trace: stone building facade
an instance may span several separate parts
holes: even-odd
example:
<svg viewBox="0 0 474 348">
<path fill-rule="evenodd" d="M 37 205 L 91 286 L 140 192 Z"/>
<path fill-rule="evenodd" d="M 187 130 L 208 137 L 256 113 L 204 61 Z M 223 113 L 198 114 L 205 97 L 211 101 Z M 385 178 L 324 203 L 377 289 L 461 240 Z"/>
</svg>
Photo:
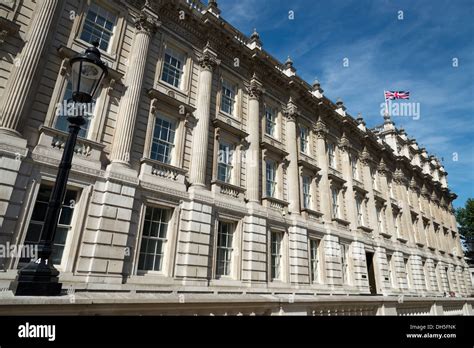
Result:
<svg viewBox="0 0 474 348">
<path fill-rule="evenodd" d="M 290 58 L 283 65 L 264 50 L 256 30 L 249 38 L 222 19 L 217 3 L 186 0 L 155 1 L 127 0 L 11 0 L 0 3 L 0 242 L 4 245 L 29 245 L 38 241 L 47 204 L 67 134 L 67 122 L 65 116 L 71 91 L 68 60 L 97 40 L 109 72 L 96 99 L 87 111 L 88 122 L 80 134 L 55 243 L 54 261 L 60 271 L 63 286 L 78 291 L 182 293 L 250 296 L 293 296 L 288 303 L 319 296 L 372 295 L 437 298 L 450 293 L 456 297 L 469 297 L 473 291 L 468 268 L 464 261 L 452 205 L 456 195 L 448 189 L 447 174 L 439 160 L 420 147 L 386 116 L 382 126 L 368 130 L 363 119 L 350 116 L 341 100 L 334 102 L 325 97 L 318 81 L 311 85 L 299 78 Z M 3 257 L 0 281 L 6 288 L 28 258 Z"/>
</svg>

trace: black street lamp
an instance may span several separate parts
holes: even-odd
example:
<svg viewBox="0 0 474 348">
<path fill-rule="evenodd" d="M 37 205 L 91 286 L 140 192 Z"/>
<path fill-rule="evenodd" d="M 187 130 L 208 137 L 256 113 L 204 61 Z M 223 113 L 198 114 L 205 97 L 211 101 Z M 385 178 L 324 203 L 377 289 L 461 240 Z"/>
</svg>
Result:
<svg viewBox="0 0 474 348">
<path fill-rule="evenodd" d="M 67 184 L 78 133 L 85 122 L 80 104 L 90 103 L 107 73 L 107 68 L 101 60 L 101 55 L 98 49 L 98 42 L 94 42 L 92 47 L 88 48 L 85 52 L 74 57 L 70 60 L 72 80 L 72 100 L 75 104 L 79 104 L 79 110 L 78 115 L 68 117 L 69 124 L 69 133 L 64 150 L 48 207 L 41 235 L 41 239 L 38 245 L 38 258 L 19 270 L 17 277 L 11 284 L 10 289 L 14 291 L 16 296 L 58 296 L 61 292 L 62 284 L 58 282 L 59 271 L 54 266 L 51 260 L 54 239 L 61 210 L 61 206 L 65 196 Z"/>
</svg>

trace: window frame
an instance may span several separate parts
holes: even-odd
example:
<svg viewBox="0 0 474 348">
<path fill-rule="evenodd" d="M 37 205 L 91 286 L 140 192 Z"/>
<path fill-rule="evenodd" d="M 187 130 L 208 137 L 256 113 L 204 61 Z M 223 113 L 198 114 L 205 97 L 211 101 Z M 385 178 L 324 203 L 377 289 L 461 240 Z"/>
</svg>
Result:
<svg viewBox="0 0 474 348">
<path fill-rule="evenodd" d="M 337 148 L 335 144 L 335 143 L 329 141 L 328 143 L 327 141 L 327 150 L 328 164 L 329 168 L 331 168 L 337 170 L 337 166 L 336 149 Z"/>
<path fill-rule="evenodd" d="M 214 279 L 231 279 L 235 278 L 235 265 L 236 261 L 235 249 L 235 245 L 238 241 L 236 237 L 237 231 L 237 227 L 238 223 L 222 219 L 217 219 L 215 231 L 216 231 L 215 243 L 216 247 L 214 262 Z M 224 248 L 221 246 L 219 246 L 219 238 L 221 233 L 220 230 L 221 224 L 225 224 L 229 226 L 232 230 L 231 235 L 231 245 Z M 219 274 L 219 250 L 221 249 L 230 250 L 230 256 L 228 262 L 228 274 Z"/>
<path fill-rule="evenodd" d="M 178 50 L 171 46 L 167 45 L 167 46 L 163 48 L 161 59 L 162 61 L 159 77 L 159 81 L 167 86 L 180 91 L 183 91 L 184 83 L 184 77 L 186 70 L 186 54 L 182 53 Z M 166 59 L 167 55 L 173 60 L 175 60 L 183 66 L 180 68 L 171 65 Z M 178 82 L 178 86 L 164 79 L 165 69 L 170 70 L 167 74 L 168 77 L 173 79 L 173 82 L 177 80 Z M 178 77 L 175 75 L 178 74 Z"/>
<path fill-rule="evenodd" d="M 178 154 L 177 143 L 177 138 L 179 135 L 179 126 L 180 121 L 161 112 L 157 111 L 154 115 L 152 134 L 151 132 L 150 147 L 148 155 L 148 159 L 149 158 L 155 161 L 165 164 L 175 166 L 177 167 L 179 163 L 179 159 L 176 158 Z M 155 142 L 155 133 L 158 119 L 168 122 L 170 125 L 174 125 L 174 131 L 173 129 L 174 135 L 173 141 L 171 144 L 168 139 L 167 143 L 171 148 L 169 152 L 168 157 L 170 158 L 169 162 L 165 162 L 158 159 L 152 157 L 153 151 L 153 146 Z M 166 142 L 162 139 L 159 139 L 157 143 Z"/>
<path fill-rule="evenodd" d="M 322 264 L 321 259 L 321 253 L 320 249 L 321 245 L 321 239 L 311 237 L 308 238 L 309 242 L 309 264 L 310 284 L 322 284 L 322 273 L 320 268 Z M 316 244 L 316 257 L 314 257 L 313 250 L 313 244 Z"/>
<path fill-rule="evenodd" d="M 265 164 L 265 197 L 274 198 L 279 198 L 279 194 L 278 176 L 278 169 L 279 165 L 277 161 L 271 158 L 267 158 L 264 160 Z M 269 195 L 269 177 L 268 172 L 269 164 L 274 170 L 273 181 L 270 181 L 271 184 L 273 184 L 273 193 Z"/>
<path fill-rule="evenodd" d="M 171 251 L 176 250 L 177 240 L 177 230 L 179 221 L 179 217 L 181 213 L 181 206 L 171 201 L 158 200 L 145 198 L 140 207 L 140 217 L 137 229 L 136 238 L 135 236 L 133 259 L 130 261 L 132 265 L 132 277 L 154 277 L 168 277 L 172 276 L 175 262 L 177 255 Z M 167 239 L 166 248 L 163 252 L 164 256 L 162 270 L 160 271 L 146 271 L 138 269 L 141 245 L 143 237 L 143 232 L 146 210 L 147 207 L 152 207 L 160 209 L 167 209 L 172 212 L 168 221 Z"/>
</svg>

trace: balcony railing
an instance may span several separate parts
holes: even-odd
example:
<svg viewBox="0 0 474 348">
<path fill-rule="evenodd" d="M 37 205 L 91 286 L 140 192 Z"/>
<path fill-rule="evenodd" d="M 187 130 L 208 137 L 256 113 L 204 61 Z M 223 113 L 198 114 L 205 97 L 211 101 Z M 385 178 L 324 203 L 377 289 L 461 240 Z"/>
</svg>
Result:
<svg viewBox="0 0 474 348">
<path fill-rule="evenodd" d="M 212 190 L 215 192 L 237 199 L 243 199 L 244 197 L 245 189 L 239 186 L 223 182 L 223 181 L 216 180 L 211 183 L 212 185 Z"/>
<path fill-rule="evenodd" d="M 140 180 L 147 181 L 152 183 L 158 178 L 184 185 L 185 183 L 186 170 L 169 164 L 163 163 L 159 161 L 147 158 L 142 158 L 141 161 Z"/>
<path fill-rule="evenodd" d="M 272 197 L 264 197 L 262 200 L 265 206 L 270 208 L 278 210 L 282 212 L 285 212 L 289 204 L 288 202 Z"/>
</svg>

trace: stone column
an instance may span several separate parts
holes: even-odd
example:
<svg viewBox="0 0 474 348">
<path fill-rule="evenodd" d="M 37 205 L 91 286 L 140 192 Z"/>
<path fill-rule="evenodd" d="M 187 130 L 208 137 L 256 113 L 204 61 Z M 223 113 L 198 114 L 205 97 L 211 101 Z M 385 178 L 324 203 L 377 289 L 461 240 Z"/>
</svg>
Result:
<svg viewBox="0 0 474 348">
<path fill-rule="evenodd" d="M 249 98 L 248 115 L 248 123 L 247 127 L 248 135 L 247 140 L 249 144 L 246 154 L 246 198 L 251 202 L 260 202 L 259 187 L 260 178 L 261 178 L 259 169 L 260 159 L 260 109 L 259 100 L 262 93 L 262 86 L 254 74 L 248 89 Z"/>
<path fill-rule="evenodd" d="M 289 163 L 287 172 L 288 178 L 289 212 L 296 214 L 300 214 L 300 194 L 299 181 L 300 183 L 298 164 L 298 153 L 297 140 L 298 138 L 296 126 L 296 118 L 298 113 L 297 108 L 291 98 L 284 113 L 286 118 L 287 146 Z"/>
<path fill-rule="evenodd" d="M 155 33 L 158 25 L 157 18 L 147 11 L 142 13 L 135 23 L 136 31 L 134 42 L 131 51 L 125 83 L 126 91 L 120 102 L 120 106 L 116 124 L 111 154 L 110 156 L 112 163 L 130 164 L 131 150 L 136 120 L 143 86 L 143 82 L 149 45 L 153 34 Z"/>
<path fill-rule="evenodd" d="M 197 124 L 194 130 L 191 160 L 190 175 L 190 181 L 193 186 L 201 187 L 205 187 L 206 171 L 207 164 L 208 146 L 210 115 L 211 96 L 213 68 L 220 63 L 215 52 L 211 50 L 208 43 L 204 49 L 199 61 L 201 68 L 199 75 L 196 115 L 197 120 Z"/>
<path fill-rule="evenodd" d="M 378 235 L 378 223 L 376 205 L 374 193 L 373 189 L 373 182 L 371 174 L 370 166 L 373 160 L 370 154 L 366 148 L 364 148 L 360 157 L 360 161 L 362 165 L 362 174 L 364 182 L 364 186 L 368 192 L 367 210 L 368 214 L 368 223 L 369 227 L 373 229 L 374 235 Z"/>
<path fill-rule="evenodd" d="M 0 129 L 12 135 L 20 136 L 17 130 L 18 125 L 28 103 L 32 87 L 35 82 L 35 76 L 37 72 L 40 61 L 44 56 L 49 33 L 53 31 L 52 24 L 56 17 L 55 13 L 57 12 L 59 0 L 43 0 L 37 2 L 27 38 L 21 54 L 17 57 L 19 64 L 14 64 L 5 93 L 2 97 L 2 103 L 0 107 Z"/>
<path fill-rule="evenodd" d="M 350 156 L 350 143 L 347 137 L 344 132 L 339 142 L 339 147 L 342 159 L 342 172 L 344 179 L 347 181 L 346 188 L 347 186 L 345 198 L 346 197 L 347 214 L 346 218 L 350 223 L 351 229 L 356 230 L 357 228 L 357 220 L 355 202 L 355 194 L 353 188 L 353 181 L 351 163 Z"/>
<path fill-rule="evenodd" d="M 317 138 L 316 150 L 317 156 L 317 161 L 318 165 L 321 169 L 319 173 L 320 173 L 320 178 L 319 182 L 318 187 L 320 194 L 320 211 L 323 215 L 323 220 L 326 222 L 332 222 L 331 209 L 331 196 L 329 184 L 328 173 L 328 161 L 326 151 L 326 141 L 325 141 L 328 131 L 327 127 L 323 121 L 318 120 L 314 130 L 316 134 Z"/>
<path fill-rule="evenodd" d="M 388 233 L 396 238 L 399 236 L 395 234 L 395 228 L 393 215 L 393 211 L 391 203 L 391 198 L 388 185 L 388 178 L 387 180 L 388 169 L 383 159 L 382 159 L 378 166 L 378 169 L 377 169 L 379 176 L 380 189 L 385 198 L 387 203 L 385 210 L 385 225 Z"/>
</svg>

